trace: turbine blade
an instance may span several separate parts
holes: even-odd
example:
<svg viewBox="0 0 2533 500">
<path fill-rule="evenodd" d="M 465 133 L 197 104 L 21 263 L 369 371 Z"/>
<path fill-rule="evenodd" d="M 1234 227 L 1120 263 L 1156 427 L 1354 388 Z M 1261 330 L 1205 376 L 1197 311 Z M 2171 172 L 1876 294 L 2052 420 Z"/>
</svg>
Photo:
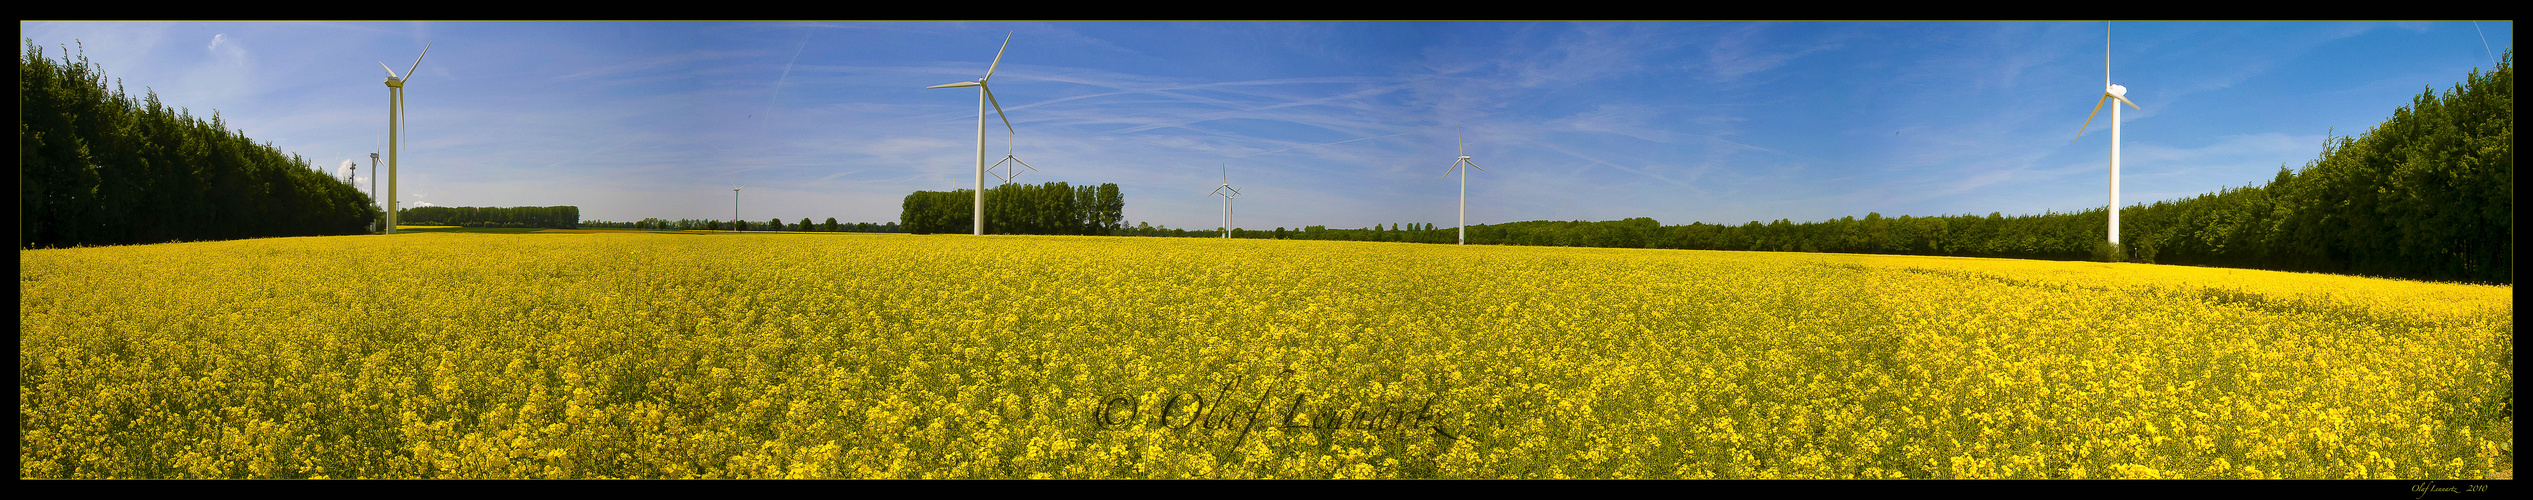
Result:
<svg viewBox="0 0 2533 500">
<path fill-rule="evenodd" d="M 938 85 L 926 87 L 927 89 L 950 88 L 961 87 L 980 86 L 980 83 L 972 81 L 954 83 Z"/>
<path fill-rule="evenodd" d="M 392 71 L 392 67 L 387 67 L 383 62 L 379 62 L 382 66 L 389 74 L 391 78 L 396 78 L 398 77 L 396 73 Z"/>
<path fill-rule="evenodd" d="M 418 69 L 419 62 L 426 56 L 431 44 L 426 41 L 426 48 L 421 55 L 418 56 L 415 62 L 405 75 L 405 78 L 409 81 L 415 69 Z"/>
<path fill-rule="evenodd" d="M 2142 111 L 2142 108 L 2137 106 L 2136 104 L 2128 100 L 2123 97 L 2117 96 L 2111 96 L 2111 97 L 2129 105 L 2133 108 Z"/>
<path fill-rule="evenodd" d="M 1465 140 L 1459 126 L 1455 125 L 1455 143 L 1458 148 L 1459 154 L 1465 156 Z"/>
<path fill-rule="evenodd" d="M 994 99 L 990 91 L 990 86 L 980 83 L 980 87 L 983 87 L 983 91 L 988 99 L 990 103 L 992 103 L 998 117 L 1006 124 L 1007 131 L 1016 136 L 1016 130 L 1013 129 L 1010 123 L 999 106 L 998 100 Z"/>
<path fill-rule="evenodd" d="M 1465 160 L 1465 159 L 1460 161 L 1471 167 L 1482 171 L 1486 170 L 1481 167 L 1476 166 L 1473 161 Z"/>
<path fill-rule="evenodd" d="M 1011 158 L 1011 160 L 1017 163 L 1034 171 L 1039 170 L 1031 166 L 1020 160 L 1015 157 Z"/>
<path fill-rule="evenodd" d="M 993 62 L 989 66 L 989 71 L 982 80 L 989 80 L 992 75 L 998 67 L 1000 58 L 1008 47 L 1008 43 L 1012 35 L 1012 32 L 1007 32 L 1007 37 L 1002 47 L 998 49 L 997 54 Z"/>
<path fill-rule="evenodd" d="M 2083 126 L 2080 126 L 2080 130 L 2076 139 L 2071 139 L 2071 143 L 2080 140 L 2081 134 L 2089 125 L 2090 120 L 2098 114 L 2099 109 L 2111 96 L 2106 92 L 2103 96 L 2103 100 L 2098 100 L 2097 105 L 2092 112 Z"/>
</svg>

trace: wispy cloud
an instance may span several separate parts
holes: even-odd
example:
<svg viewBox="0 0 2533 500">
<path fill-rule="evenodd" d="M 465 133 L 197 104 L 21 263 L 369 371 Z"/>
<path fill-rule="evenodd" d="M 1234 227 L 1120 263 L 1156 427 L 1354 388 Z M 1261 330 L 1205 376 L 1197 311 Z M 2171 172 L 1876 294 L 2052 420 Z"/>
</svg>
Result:
<svg viewBox="0 0 2533 500">
<path fill-rule="evenodd" d="M 1675 140 L 1672 133 L 1651 122 L 1661 114 L 1655 107 L 1634 105 L 1602 104 L 1593 110 L 1574 114 L 1551 120 L 1546 123 L 1548 127 L 1583 132 L 1604 133 L 1626 136 L 1657 143 L 1669 143 Z"/>
<path fill-rule="evenodd" d="M 1751 23 L 1728 28 L 1701 46 L 1706 56 L 1705 69 L 1712 80 L 1727 82 L 1737 80 L 1749 75 L 1775 69 L 1805 55 L 1839 48 L 1840 44 L 1833 40 L 1801 45 L 1788 50 L 1778 43 L 1784 40 L 1763 38 L 1774 25 L 1766 23 Z"/>
<path fill-rule="evenodd" d="M 687 52 L 649 57 L 553 77 L 554 80 L 589 80 L 605 78 L 650 71 L 686 64 L 727 59 L 751 57 L 761 55 L 763 51 L 749 50 L 696 50 Z"/>
</svg>

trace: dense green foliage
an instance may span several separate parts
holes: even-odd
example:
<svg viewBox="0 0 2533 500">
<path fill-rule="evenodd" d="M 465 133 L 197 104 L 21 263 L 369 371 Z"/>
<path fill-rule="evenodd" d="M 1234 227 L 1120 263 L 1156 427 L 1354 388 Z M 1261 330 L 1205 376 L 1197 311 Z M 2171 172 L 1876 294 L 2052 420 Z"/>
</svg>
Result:
<svg viewBox="0 0 2533 500">
<path fill-rule="evenodd" d="M 453 207 L 426 206 L 400 210 L 398 218 L 399 225 L 444 225 L 474 227 L 524 227 L 566 229 L 579 229 L 579 209 L 574 206 L 528 207 Z"/>
<path fill-rule="evenodd" d="M 153 91 L 136 100 L 116 84 L 110 88 L 102 69 L 80 54 L 53 61 L 29 40 L 20 59 L 20 247 L 45 247 L 364 233 L 377 216 L 372 200 L 352 185 L 316 170 L 307 160 L 229 129 L 216 112 L 207 121 L 162 104 Z"/>
<path fill-rule="evenodd" d="M 726 222 L 697 219 L 672 220 L 656 218 L 647 218 L 639 221 L 623 222 L 592 220 L 579 222 L 578 227 L 584 228 L 668 230 L 717 229 L 723 228 Z M 782 226 L 784 231 L 823 232 L 902 232 L 896 222 L 875 223 L 871 222 L 839 223 L 832 217 L 822 224 L 812 222 L 806 217 L 795 225 L 787 224 Z M 751 224 L 745 227 L 753 228 L 762 226 Z"/>
<path fill-rule="evenodd" d="M 1040 185 L 1003 184 L 985 192 L 985 233 L 994 234 L 1102 235 L 1115 234 L 1122 227 L 1124 200 L 1116 185 L 1109 183 L 1098 186 L 1072 186 L 1062 182 L 1051 182 Z M 974 232 L 974 190 L 955 190 L 950 192 L 916 191 L 904 200 L 900 219 L 913 234 Z"/>
</svg>

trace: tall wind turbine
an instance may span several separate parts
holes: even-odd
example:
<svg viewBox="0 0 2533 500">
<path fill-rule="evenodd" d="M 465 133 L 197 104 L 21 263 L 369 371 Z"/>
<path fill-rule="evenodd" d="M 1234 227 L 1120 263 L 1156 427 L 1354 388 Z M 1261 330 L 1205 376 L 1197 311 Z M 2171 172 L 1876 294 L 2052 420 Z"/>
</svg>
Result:
<svg viewBox="0 0 2533 500">
<path fill-rule="evenodd" d="M 404 75 L 400 77 L 381 61 L 380 65 L 389 73 L 384 85 L 390 88 L 390 130 L 388 136 L 388 153 L 387 157 L 389 169 L 387 195 L 387 203 L 391 206 L 396 206 L 396 187 L 398 149 L 404 105 L 403 87 L 409 81 L 422 58 L 427 55 L 430 44 L 426 42 L 426 48 Z M 385 228 L 386 234 L 395 234 L 397 215 L 395 210 L 389 210 L 386 215 Z"/>
<path fill-rule="evenodd" d="M 739 193 L 743 187 L 734 187 L 734 211 L 733 220 L 731 226 L 731 230 L 735 232 L 739 229 L 739 211 L 738 207 L 739 199 Z"/>
<path fill-rule="evenodd" d="M 2108 240 L 2114 245 L 2119 244 L 2119 182 L 2121 127 L 2121 109 L 2117 106 L 2111 106 L 2113 110 L 2111 130 L 2109 201 L 2108 218 Z M 2106 88 L 2093 111 L 2080 129 L 2077 139 L 2080 139 L 2082 132 L 2103 105 L 2111 100 L 2116 100 L 2141 110 L 2143 109 L 2124 97 L 2126 87 L 2110 83 L 2109 68 L 2109 36 L 2106 25 L 2105 76 Z"/>
<path fill-rule="evenodd" d="M 1465 153 L 1465 142 L 1461 139 L 1459 128 L 1455 125 L 1455 141 L 1459 148 L 1460 154 L 1452 167 L 1446 170 L 1446 178 L 1453 170 L 1457 170 L 1461 175 L 1459 215 L 1459 244 L 1465 245 L 1465 222 L 1466 178 L 1468 170 L 1461 166 L 1483 170 L 1476 166 Z"/>
<path fill-rule="evenodd" d="M 1210 195 L 1217 196 L 1222 196 L 1226 198 L 1226 207 L 1224 219 L 1222 238 L 1229 238 L 1230 222 L 1232 211 L 1232 200 L 1241 193 L 1230 185 L 1227 180 L 1227 164 L 1223 164 L 1223 176 L 1224 182 Z"/>
<path fill-rule="evenodd" d="M 1008 130 L 1013 130 L 1007 118 L 999 107 L 999 102 L 992 97 L 988 83 L 997 66 L 1005 48 L 1007 49 L 1011 34 L 1007 32 L 1007 37 L 984 76 L 973 82 L 959 82 L 926 87 L 927 89 L 969 87 L 979 87 L 981 91 L 979 107 L 977 153 L 975 185 L 975 198 L 973 219 L 975 235 L 981 235 L 984 222 L 983 211 L 983 198 L 984 188 L 982 182 L 987 166 L 985 162 L 985 113 L 986 105 L 991 103 L 997 117 L 1002 118 Z"/>
</svg>

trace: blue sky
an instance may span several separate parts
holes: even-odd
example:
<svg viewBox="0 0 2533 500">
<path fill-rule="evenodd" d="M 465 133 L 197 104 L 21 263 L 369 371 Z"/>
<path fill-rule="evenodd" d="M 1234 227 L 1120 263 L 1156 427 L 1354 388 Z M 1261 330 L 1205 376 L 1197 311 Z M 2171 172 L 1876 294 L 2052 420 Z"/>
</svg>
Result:
<svg viewBox="0 0 2533 500">
<path fill-rule="evenodd" d="M 154 89 L 164 102 L 210 116 L 336 173 L 343 159 L 365 159 L 388 125 L 384 63 L 401 73 L 431 44 L 408 90 L 400 200 L 446 206 L 580 206 L 584 219 L 730 218 L 735 186 L 742 219 L 894 221 L 904 194 L 974 185 L 977 90 L 924 88 L 981 77 L 1008 32 L 1011 43 L 991 84 L 1017 135 L 990 121 L 986 161 L 1012 153 L 1037 168 L 1019 182 L 1118 183 L 1127 196 L 1127 220 L 1187 229 L 1219 226 L 1223 199 L 1209 196 L 1227 168 L 1240 196 L 1233 225 L 1248 228 L 1425 223 L 1453 227 L 1460 178 L 1447 176 L 1458 125 L 1480 170 L 1467 177 L 1468 223 L 1651 217 L 1667 224 L 1829 219 L 1844 216 L 2067 212 L 2107 203 L 2108 109 L 2077 139 L 2101 90 L 2107 28 L 2111 77 L 2143 108 L 2123 113 L 2122 204 L 2152 202 L 2256 183 L 2315 158 L 2327 132 L 2362 134 L 2429 87 L 2444 91 L 2512 46 L 2512 22 L 2090 22 L 873 22 L 21 22 L 21 35 L 56 57 L 72 44 L 135 95 Z"/>
</svg>

